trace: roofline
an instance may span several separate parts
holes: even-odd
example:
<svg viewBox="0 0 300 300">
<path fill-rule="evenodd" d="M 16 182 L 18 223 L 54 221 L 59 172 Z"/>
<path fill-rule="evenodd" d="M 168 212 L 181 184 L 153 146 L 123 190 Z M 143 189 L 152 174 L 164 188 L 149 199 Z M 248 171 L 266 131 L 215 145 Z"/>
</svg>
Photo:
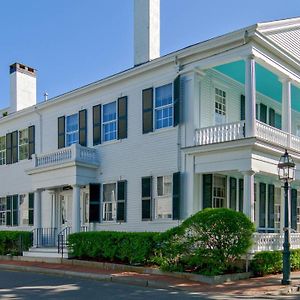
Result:
<svg viewBox="0 0 300 300">
<path fill-rule="evenodd" d="M 295 18 L 290 18 L 278 20 L 267 22 L 257 23 L 257 29 L 262 32 L 266 34 L 270 32 L 272 32 L 285 29 L 289 29 L 300 26 L 300 17 L 293 17 Z"/>
</svg>

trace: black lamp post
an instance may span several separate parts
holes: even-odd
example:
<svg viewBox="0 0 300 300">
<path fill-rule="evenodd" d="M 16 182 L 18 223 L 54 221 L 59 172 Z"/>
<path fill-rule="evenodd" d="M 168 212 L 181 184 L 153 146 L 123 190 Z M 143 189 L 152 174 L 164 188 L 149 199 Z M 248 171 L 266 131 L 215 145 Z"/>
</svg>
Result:
<svg viewBox="0 0 300 300">
<path fill-rule="evenodd" d="M 284 232 L 283 255 L 283 275 L 282 284 L 287 285 L 291 284 L 290 273 L 290 232 L 289 223 L 290 225 L 289 218 L 289 191 L 290 183 L 294 180 L 295 176 L 295 164 L 292 158 L 288 153 L 286 149 L 285 152 L 281 157 L 278 164 L 278 173 L 279 179 L 283 182 L 284 186 L 284 203 L 285 208 L 284 215 L 284 229 L 283 227 Z"/>
</svg>

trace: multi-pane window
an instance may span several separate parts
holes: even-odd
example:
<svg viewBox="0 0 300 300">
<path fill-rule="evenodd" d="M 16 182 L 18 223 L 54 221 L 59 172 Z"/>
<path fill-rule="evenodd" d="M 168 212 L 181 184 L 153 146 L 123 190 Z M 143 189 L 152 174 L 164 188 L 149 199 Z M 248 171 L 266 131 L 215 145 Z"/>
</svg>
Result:
<svg viewBox="0 0 300 300">
<path fill-rule="evenodd" d="M 67 116 L 66 119 L 66 146 L 69 146 L 73 144 L 78 143 L 79 139 L 79 133 L 78 118 L 78 114 L 72 114 L 74 115 Z"/>
<path fill-rule="evenodd" d="M 172 126 L 173 124 L 173 97 L 172 84 L 168 84 L 163 86 L 162 86 L 155 89 L 155 129 L 158 129 Z"/>
<path fill-rule="evenodd" d="M 218 88 L 215 88 L 215 123 L 218 124 L 222 124 L 226 122 L 226 92 Z"/>
<path fill-rule="evenodd" d="M 276 186 L 275 190 L 274 213 L 274 228 L 279 231 L 280 229 L 281 211 L 281 188 L 277 188 Z"/>
<path fill-rule="evenodd" d="M 21 160 L 28 159 L 29 153 L 29 145 L 28 132 L 28 128 L 24 129 L 19 131 L 19 160 Z"/>
<path fill-rule="evenodd" d="M 111 221 L 115 220 L 116 216 L 116 185 L 115 183 L 111 183 L 109 184 L 104 184 L 103 187 L 103 221 Z"/>
<path fill-rule="evenodd" d="M 0 200 L 0 225 L 6 225 L 6 197 L 1 197 Z"/>
<path fill-rule="evenodd" d="M 155 218 L 158 219 L 167 219 L 172 218 L 172 176 L 159 176 L 158 178 L 157 176 L 156 189 L 155 210 Z"/>
<path fill-rule="evenodd" d="M 116 102 L 114 102 L 103 105 L 103 141 L 107 141 L 114 140 L 117 138 L 117 117 L 116 106 Z"/>
<path fill-rule="evenodd" d="M 1 137 L 0 138 L 0 165 L 4 165 L 6 162 L 6 138 L 7 137 L 3 136 Z"/>
<path fill-rule="evenodd" d="M 218 175 L 214 175 L 213 178 L 213 204 L 212 202 L 213 208 L 219 208 L 226 207 L 226 176 Z"/>
<path fill-rule="evenodd" d="M 24 226 L 28 225 L 29 222 L 28 217 L 28 198 L 25 194 L 21 194 L 20 196 L 19 194 L 19 214 L 20 220 L 19 225 L 24 225 Z"/>
</svg>

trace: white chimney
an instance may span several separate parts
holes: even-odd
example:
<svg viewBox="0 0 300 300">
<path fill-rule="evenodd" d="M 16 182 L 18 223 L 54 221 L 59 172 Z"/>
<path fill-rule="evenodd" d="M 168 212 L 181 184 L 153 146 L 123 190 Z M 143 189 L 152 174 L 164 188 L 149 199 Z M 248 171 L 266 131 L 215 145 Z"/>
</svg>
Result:
<svg viewBox="0 0 300 300">
<path fill-rule="evenodd" d="M 134 62 L 135 66 L 149 61 L 159 57 L 160 55 L 160 0 L 134 0 Z"/>
<path fill-rule="evenodd" d="M 36 104 L 36 70 L 32 68 L 19 63 L 15 63 L 10 66 L 10 110 L 13 112 L 18 111 Z"/>
</svg>

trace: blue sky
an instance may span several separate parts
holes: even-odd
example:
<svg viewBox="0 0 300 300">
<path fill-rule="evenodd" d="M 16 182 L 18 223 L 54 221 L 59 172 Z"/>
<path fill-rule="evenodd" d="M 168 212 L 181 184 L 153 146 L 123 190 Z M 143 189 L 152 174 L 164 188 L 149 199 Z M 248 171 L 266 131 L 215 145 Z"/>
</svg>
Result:
<svg viewBox="0 0 300 300">
<path fill-rule="evenodd" d="M 25 0 L 0 0 L 0 108 L 7 106 L 9 102 L 9 65 L 17 61 L 38 69 L 38 101 L 42 100 L 44 91 L 48 92 L 50 98 L 78 87 L 131 67 L 133 63 L 133 0 Z M 300 7 L 299 0 L 253 0 L 249 1 L 237 0 L 161 0 L 161 55 L 187 46 L 258 22 L 300 16 Z"/>
</svg>

